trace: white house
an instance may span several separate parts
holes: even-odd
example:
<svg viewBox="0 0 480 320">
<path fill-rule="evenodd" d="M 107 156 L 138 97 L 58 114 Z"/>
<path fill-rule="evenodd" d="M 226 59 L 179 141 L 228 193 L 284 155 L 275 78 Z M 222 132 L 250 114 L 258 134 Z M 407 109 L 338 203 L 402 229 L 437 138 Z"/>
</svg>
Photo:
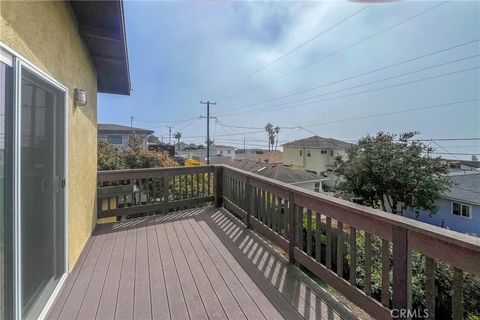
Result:
<svg viewBox="0 0 480 320">
<path fill-rule="evenodd" d="M 283 145 L 283 163 L 294 168 L 299 168 L 320 174 L 328 170 L 328 166 L 333 163 L 333 160 L 336 155 L 346 155 L 345 149 L 351 144 L 346 142 L 330 138 L 325 138 L 317 136 L 313 136 L 311 137 L 287 143 Z"/>
<path fill-rule="evenodd" d="M 125 126 L 113 124 L 97 124 L 97 131 L 98 139 L 108 142 L 114 146 L 120 148 L 128 145 L 130 135 L 134 134 L 140 137 L 142 141 L 143 148 L 147 149 L 147 144 L 148 136 L 154 133 L 154 131 L 146 129 Z"/>
<path fill-rule="evenodd" d="M 226 156 L 231 158 L 233 159 L 235 158 L 236 150 L 237 150 L 235 147 L 222 145 L 211 145 L 210 148 L 210 157 L 222 156 Z"/>
</svg>

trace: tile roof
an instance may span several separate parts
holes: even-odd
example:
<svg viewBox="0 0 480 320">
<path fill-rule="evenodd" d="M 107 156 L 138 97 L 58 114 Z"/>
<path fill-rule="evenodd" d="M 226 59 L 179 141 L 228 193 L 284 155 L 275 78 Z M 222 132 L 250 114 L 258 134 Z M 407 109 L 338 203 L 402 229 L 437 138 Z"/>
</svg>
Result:
<svg viewBox="0 0 480 320">
<path fill-rule="evenodd" d="M 308 138 L 297 140 L 281 145 L 284 147 L 304 147 L 311 148 L 334 149 L 344 149 L 346 148 L 351 144 L 346 142 L 339 140 L 331 138 L 325 138 L 318 136 L 313 136 Z"/>
<path fill-rule="evenodd" d="M 287 183 L 292 183 L 324 179 L 324 178 L 313 173 L 301 170 L 289 168 L 282 165 L 268 164 L 262 163 L 249 159 L 233 160 L 229 157 L 219 157 L 215 158 L 210 158 L 210 164 L 223 164 L 232 166 L 237 168 L 243 170 L 258 174 L 263 176 L 281 181 Z M 260 171 L 257 171 L 262 168 L 267 168 Z"/>
</svg>

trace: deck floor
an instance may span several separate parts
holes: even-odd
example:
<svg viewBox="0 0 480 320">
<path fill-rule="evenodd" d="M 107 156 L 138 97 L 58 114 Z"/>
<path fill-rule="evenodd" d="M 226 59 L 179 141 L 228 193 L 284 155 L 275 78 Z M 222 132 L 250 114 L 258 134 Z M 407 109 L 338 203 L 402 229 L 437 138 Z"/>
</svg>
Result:
<svg viewBox="0 0 480 320">
<path fill-rule="evenodd" d="M 349 310 L 278 253 L 224 209 L 209 207 L 178 212 L 163 216 L 153 216 L 97 226 L 52 307 L 47 319 L 256 319 L 354 319 Z"/>
</svg>

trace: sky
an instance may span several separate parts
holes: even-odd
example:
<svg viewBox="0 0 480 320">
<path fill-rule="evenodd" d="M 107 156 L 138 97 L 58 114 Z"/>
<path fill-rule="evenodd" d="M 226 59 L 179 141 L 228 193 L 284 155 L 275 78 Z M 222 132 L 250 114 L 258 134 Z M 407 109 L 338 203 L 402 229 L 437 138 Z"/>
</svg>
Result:
<svg viewBox="0 0 480 320">
<path fill-rule="evenodd" d="M 243 147 L 244 139 L 247 148 L 267 148 L 267 136 L 263 128 L 268 122 L 280 127 L 279 144 L 313 135 L 349 141 L 354 141 L 366 135 L 382 131 L 392 132 L 419 131 L 419 139 L 453 139 L 480 138 L 480 1 L 422 1 L 377 3 L 333 1 L 308 2 L 197 2 L 125 1 L 124 5 L 132 90 L 130 96 L 98 94 L 98 122 L 130 125 L 131 116 L 135 127 L 148 128 L 168 143 L 168 125 L 173 126 L 172 133 L 180 131 L 186 143 L 205 143 L 206 134 L 206 107 L 200 100 L 216 101 L 211 107 L 211 137 L 216 143 Z M 470 159 L 472 153 L 480 154 L 480 140 L 438 140 L 429 143 L 446 158 Z"/>
</svg>

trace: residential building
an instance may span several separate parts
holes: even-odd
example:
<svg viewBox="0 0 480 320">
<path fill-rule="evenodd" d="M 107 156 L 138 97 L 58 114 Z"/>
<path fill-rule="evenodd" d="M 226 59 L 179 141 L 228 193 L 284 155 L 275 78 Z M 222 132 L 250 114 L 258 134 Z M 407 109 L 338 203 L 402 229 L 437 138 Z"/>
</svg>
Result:
<svg viewBox="0 0 480 320">
<path fill-rule="evenodd" d="M 322 183 L 328 179 L 318 175 L 304 170 L 294 169 L 277 164 L 273 164 L 247 159 L 232 159 L 228 157 L 215 157 L 210 160 L 210 164 L 223 164 L 232 166 L 256 174 L 283 182 L 317 192 L 323 192 L 323 187 Z"/>
<path fill-rule="evenodd" d="M 409 211 L 405 213 L 407 217 L 444 228 L 480 237 L 480 172 L 468 172 L 464 173 L 460 172 L 451 174 L 451 178 L 454 184 L 450 191 L 445 192 L 443 196 L 436 202 L 438 209 L 436 213 L 431 215 L 427 212 L 415 212 Z"/>
<path fill-rule="evenodd" d="M 114 124 L 100 124 L 100 122 L 97 126 L 98 134 L 98 139 L 101 140 L 106 141 L 116 147 L 119 148 L 127 146 L 131 135 L 136 135 L 140 140 L 142 148 L 147 149 L 148 145 L 148 137 L 155 132 L 148 129 L 137 128 Z"/>
<path fill-rule="evenodd" d="M 210 157 L 223 156 L 231 157 L 233 160 L 235 157 L 236 147 L 221 145 L 215 145 L 215 144 L 210 146 Z"/>
<path fill-rule="evenodd" d="M 130 81 L 122 1 L 0 1 L 0 116 L 1 155 L 0 177 L 0 319 L 36 319 L 44 316 L 55 295 L 78 259 L 96 224 L 97 152 L 97 92 L 130 95 Z"/>
<path fill-rule="evenodd" d="M 351 144 L 335 139 L 316 136 L 310 137 L 283 144 L 283 163 L 294 168 L 299 168 L 320 174 L 328 170 L 328 166 L 332 164 L 335 156 L 340 155 L 346 155 L 345 149 Z"/>
</svg>

